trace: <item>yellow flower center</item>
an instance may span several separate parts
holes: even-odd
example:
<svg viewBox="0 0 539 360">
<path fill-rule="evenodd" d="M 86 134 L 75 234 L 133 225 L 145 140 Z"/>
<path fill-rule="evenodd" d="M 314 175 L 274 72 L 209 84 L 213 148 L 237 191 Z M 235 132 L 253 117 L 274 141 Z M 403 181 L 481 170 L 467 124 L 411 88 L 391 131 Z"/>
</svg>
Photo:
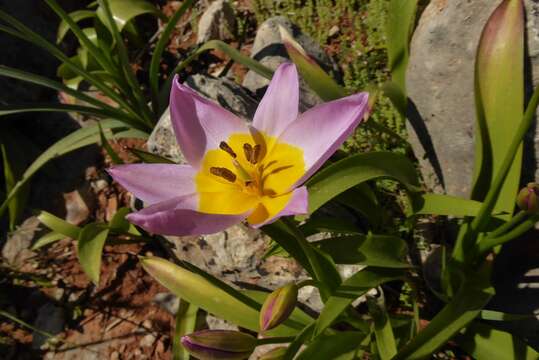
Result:
<svg viewBox="0 0 539 360">
<path fill-rule="evenodd" d="M 273 217 L 285 208 L 291 196 L 291 187 L 305 172 L 303 152 L 300 148 L 279 141 L 275 138 L 253 130 L 253 133 L 234 134 L 221 142 L 219 148 L 207 152 L 202 162 L 201 169 L 197 174 L 195 180 L 199 197 L 199 211 L 212 214 L 227 214 L 232 215 L 244 213 L 254 209 L 247 220 L 252 224 L 259 224 Z"/>
</svg>

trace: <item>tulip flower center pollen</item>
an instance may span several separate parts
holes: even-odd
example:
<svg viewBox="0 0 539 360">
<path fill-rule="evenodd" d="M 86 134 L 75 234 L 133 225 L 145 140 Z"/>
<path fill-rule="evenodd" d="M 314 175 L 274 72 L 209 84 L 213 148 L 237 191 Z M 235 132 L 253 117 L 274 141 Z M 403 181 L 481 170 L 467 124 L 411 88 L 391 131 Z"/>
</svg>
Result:
<svg viewBox="0 0 539 360">
<path fill-rule="evenodd" d="M 252 211 L 247 220 L 254 225 L 261 223 L 277 215 L 287 204 L 291 196 L 292 186 L 305 174 L 305 167 L 303 157 L 303 152 L 300 148 L 286 143 L 280 142 L 275 138 L 253 130 L 251 134 L 234 134 L 220 142 L 218 149 L 209 150 L 204 157 L 200 170 L 196 176 L 196 184 L 199 195 L 199 211 L 212 214 L 240 214 Z"/>
</svg>

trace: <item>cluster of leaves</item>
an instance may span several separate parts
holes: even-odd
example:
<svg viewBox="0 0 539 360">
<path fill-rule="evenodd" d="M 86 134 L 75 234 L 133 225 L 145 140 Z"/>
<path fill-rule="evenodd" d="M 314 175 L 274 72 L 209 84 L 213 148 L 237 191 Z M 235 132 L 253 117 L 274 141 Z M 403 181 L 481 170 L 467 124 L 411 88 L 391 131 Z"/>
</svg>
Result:
<svg viewBox="0 0 539 360">
<path fill-rule="evenodd" d="M 539 90 L 535 91 L 523 115 L 523 81 L 524 47 L 519 0 L 503 0 L 488 26 L 501 26 L 501 31 L 484 33 L 478 52 L 476 77 L 479 131 L 474 192 L 471 199 L 423 193 L 414 164 L 400 152 L 374 151 L 345 157 L 329 164 L 308 181 L 310 218 L 283 219 L 261 229 L 275 241 L 273 253 L 285 253 L 297 260 L 312 278 L 309 284 L 319 288 L 324 307 L 317 317 L 296 307 L 282 324 L 264 333 L 264 343 L 289 342 L 280 359 L 354 359 L 370 356 L 386 359 L 414 359 L 427 357 L 453 338 L 467 351 L 478 357 L 506 354 L 510 358 L 517 345 L 529 359 L 539 355 L 519 340 L 478 320 L 507 320 L 508 315 L 482 310 L 493 294 L 490 278 L 492 262 L 487 255 L 533 226 L 539 217 L 525 210 L 513 216 L 515 195 L 520 178 L 521 142 L 532 121 L 539 99 Z M 8 207 L 12 219 L 20 208 L 19 196 L 33 174 L 50 159 L 86 145 L 101 141 L 115 163 L 122 163 L 108 142 L 112 136 L 145 137 L 165 107 L 172 76 L 159 88 L 158 73 L 160 58 L 175 24 L 192 2 L 186 1 L 169 21 L 155 47 L 150 70 L 148 94 L 137 81 L 131 69 L 123 37 L 138 37 L 132 19 L 139 14 L 156 11 L 141 1 L 127 11 L 119 0 L 100 0 L 87 10 L 67 14 L 52 0 L 45 0 L 63 21 L 59 31 L 59 41 L 70 30 L 81 43 L 76 55 L 70 58 L 8 14 L 0 12 L 1 30 L 44 48 L 63 62 L 58 71 L 65 84 L 2 66 L 0 74 L 62 91 L 90 105 L 52 105 L 5 107 L 0 114 L 28 111 L 75 111 L 101 117 L 99 124 L 81 129 L 64 138 L 38 157 L 19 178 L 2 147 L 7 193 L 0 214 Z M 417 288 L 422 285 L 413 275 L 415 270 L 405 259 L 408 243 L 383 224 L 388 215 L 372 185 L 378 180 L 391 181 L 403 189 L 407 203 L 402 214 L 413 224 L 421 214 L 450 215 L 463 219 L 452 253 L 442 267 L 441 292 L 434 293 L 446 304 L 424 329 L 420 329 Z M 197 311 L 201 309 L 254 332 L 262 332 L 258 320 L 267 292 L 238 290 L 189 263 L 149 257 L 141 259 L 144 268 L 162 284 L 182 299 L 175 330 L 174 355 L 177 360 L 190 357 L 179 345 L 179 337 L 195 330 Z M 369 89 L 382 105 L 390 100 L 395 111 L 391 118 L 406 121 L 407 98 L 405 77 L 411 36 L 418 6 L 417 1 L 389 0 L 379 13 L 384 22 L 384 36 L 376 35 L 376 48 L 382 40 L 389 72 L 383 76 L 361 80 L 361 86 L 374 83 Z M 34 248 L 45 246 L 64 237 L 75 239 L 82 268 L 94 283 L 99 283 L 101 252 L 111 234 L 147 242 L 149 235 L 125 221 L 128 209 L 122 208 L 108 225 L 92 223 L 80 228 L 43 211 L 38 218 L 53 231 L 34 243 Z M 281 35 L 289 55 L 310 88 L 326 101 L 343 97 L 350 91 L 324 72 L 287 33 Z M 217 49 L 268 79 L 272 77 L 272 71 L 224 43 L 216 40 L 205 43 L 195 50 L 170 73 L 177 73 L 204 52 Z M 389 283 L 410 289 L 411 308 L 408 315 L 393 315 L 384 295 Z M 367 129 L 407 146 L 397 130 L 378 121 L 384 112 L 366 122 Z M 357 221 L 322 216 L 316 211 L 331 203 L 344 207 L 356 219 L 363 219 L 367 222 L 360 227 Z M 115 102 L 116 106 L 107 105 L 78 89 L 80 81 L 87 82 Z M 362 269 L 345 280 L 336 269 L 338 264 L 363 265 Z M 506 46 L 504 51 L 494 62 L 488 50 L 493 41 Z M 137 156 L 144 162 L 163 162 L 167 160 L 140 151 Z M 367 309 L 359 313 L 351 303 L 367 294 Z M 306 237 L 320 232 L 331 233 L 333 237 L 312 243 Z M 348 11 L 359 4 L 338 1 L 337 9 Z M 308 1 L 303 21 L 312 21 L 313 13 Z M 76 24 L 83 20 L 92 20 L 93 27 L 82 29 Z M 326 42 L 324 26 L 316 26 L 318 38 Z M 518 125 L 508 129 L 506 119 L 519 119 Z M 322 12 L 317 15 L 317 21 L 327 21 L 329 15 Z M 503 103 L 495 100 L 502 96 L 511 98 Z M 368 292 L 377 288 L 378 297 Z M 509 21 L 518 25 L 503 27 Z M 307 347 L 297 355 L 302 345 Z M 358 80 L 357 74 L 348 77 Z"/>
</svg>

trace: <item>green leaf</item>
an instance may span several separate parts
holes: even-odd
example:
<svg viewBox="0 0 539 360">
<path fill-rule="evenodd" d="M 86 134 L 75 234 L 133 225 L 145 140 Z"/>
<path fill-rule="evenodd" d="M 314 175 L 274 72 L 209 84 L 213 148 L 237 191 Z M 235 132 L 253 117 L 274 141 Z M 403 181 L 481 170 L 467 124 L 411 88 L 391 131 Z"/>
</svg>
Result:
<svg viewBox="0 0 539 360">
<path fill-rule="evenodd" d="M 383 296 L 379 299 L 375 299 L 368 296 L 367 301 L 369 312 L 374 321 L 374 333 L 376 340 L 376 346 L 378 350 L 378 354 L 381 360 L 387 360 L 392 359 L 397 352 L 396 342 L 391 323 L 385 307 L 385 302 Z"/>
<path fill-rule="evenodd" d="M 52 214 L 45 211 L 40 211 L 37 217 L 39 221 L 50 229 L 54 232 L 59 233 L 70 238 L 74 239 L 78 238 L 81 230 L 79 227 L 72 224 Z"/>
<path fill-rule="evenodd" d="M 99 129 L 97 125 L 79 129 L 58 141 L 41 154 L 26 170 L 21 178 L 8 195 L 0 207 L 0 217 L 6 209 L 7 205 L 12 198 L 17 195 L 34 174 L 49 161 L 72 151 L 99 142 Z M 121 132 L 114 134 L 118 138 L 126 137 L 131 138 L 147 138 L 148 134 L 132 129 L 126 129 L 125 123 L 115 120 L 104 120 L 100 122 L 104 129 L 112 129 Z M 110 136 L 108 133 L 106 136 Z"/>
<path fill-rule="evenodd" d="M 519 360 L 535 360 L 539 359 L 539 353 L 529 346 L 522 340 L 511 334 L 494 328 L 482 323 L 474 322 L 467 327 L 461 334 L 457 335 L 455 339 L 458 345 L 476 359 Z"/>
<path fill-rule="evenodd" d="M 309 194 L 309 213 L 312 213 L 325 203 L 347 190 L 357 185 L 370 180 L 379 179 L 391 179 L 399 181 L 410 191 L 419 191 L 420 187 L 415 166 L 404 156 L 396 153 L 384 152 L 372 152 L 368 153 L 355 155 L 336 162 L 326 167 L 313 176 L 307 183 Z"/>
<path fill-rule="evenodd" d="M 347 95 L 344 89 L 335 82 L 305 51 L 293 38 L 283 26 L 279 26 L 280 35 L 284 45 L 290 58 L 297 68 L 302 77 L 307 83 L 311 89 L 325 101 L 329 101 L 344 97 Z"/>
<path fill-rule="evenodd" d="M 64 234 L 53 231 L 52 231 L 37 239 L 31 247 L 31 250 L 35 251 L 42 247 L 63 239 L 67 237 Z"/>
<path fill-rule="evenodd" d="M 199 307 L 204 310 L 217 316 L 247 329 L 254 331 L 259 331 L 259 327 L 258 320 L 261 303 L 254 301 L 259 306 L 256 309 L 247 304 L 240 298 L 236 296 L 232 296 L 230 292 L 224 290 L 211 282 L 205 277 L 190 271 L 165 260 L 155 257 L 147 257 L 141 259 L 142 265 L 146 271 L 160 283 L 171 291 L 177 296 Z M 270 334 L 279 334 L 279 336 L 288 336 L 296 334 L 298 331 L 283 324 L 268 333 Z"/>
<path fill-rule="evenodd" d="M 310 218 L 303 224 L 299 227 L 302 232 L 306 236 L 314 235 L 314 234 L 322 232 L 328 232 L 342 234 L 356 234 L 360 232 L 356 225 L 348 220 L 340 218 L 332 217 L 325 217 L 321 216 L 319 217 L 314 217 Z"/>
<path fill-rule="evenodd" d="M 150 2 L 143 0 L 108 0 L 111 14 L 119 31 L 122 31 L 124 27 L 129 21 L 138 16 L 144 14 L 152 14 L 161 17 L 163 17 L 162 13 Z M 112 30 L 105 11 L 101 3 L 96 12 L 96 13 L 102 23 L 106 25 L 112 33 Z"/>
<path fill-rule="evenodd" d="M 346 280 L 339 286 L 334 294 L 327 301 L 316 323 L 316 334 L 320 334 L 332 324 L 346 309 L 354 300 L 363 295 L 369 290 L 386 282 L 399 279 L 404 277 L 404 273 L 402 270 L 368 267 L 356 273 Z"/>
<path fill-rule="evenodd" d="M 429 214 L 453 216 L 459 217 L 476 216 L 481 206 L 481 202 L 448 195 L 438 194 L 413 194 L 412 197 L 413 210 L 416 215 Z"/>
<path fill-rule="evenodd" d="M 396 85 L 400 87 L 402 94 L 406 94 L 405 78 L 409 57 L 409 42 L 413 31 L 417 9 L 418 0 L 390 0 L 387 9 L 387 20 L 385 26 L 385 33 L 387 41 L 386 45 L 388 56 L 388 66 L 392 76 L 392 80 Z"/>
<path fill-rule="evenodd" d="M 79 234 L 77 245 L 77 251 L 80 264 L 87 276 L 91 279 L 94 284 L 98 285 L 100 276 L 101 260 L 104 245 L 109 233 L 109 229 L 103 224 L 92 223 L 85 225 Z"/>
<path fill-rule="evenodd" d="M 86 106 L 66 104 L 46 103 L 42 104 L 36 103 L 27 103 L 29 104 L 9 105 L 0 106 L 0 117 L 3 116 L 20 113 L 35 112 L 76 112 L 78 113 L 92 115 L 104 118 L 109 117 L 114 118 L 117 113 L 109 110 Z"/>
<path fill-rule="evenodd" d="M 141 235 L 132 224 L 127 221 L 126 216 L 132 211 L 127 207 L 123 207 L 118 209 L 111 220 L 108 226 L 110 230 L 116 233 L 131 233 L 134 235 Z"/>
<path fill-rule="evenodd" d="M 94 12 L 89 10 L 79 10 L 69 13 L 68 15 L 74 22 L 78 22 L 87 19 L 92 18 L 96 16 Z M 56 39 L 57 44 L 60 44 L 65 36 L 69 30 L 69 26 L 66 21 L 62 20 L 58 28 L 57 35 L 57 41 Z"/>
<path fill-rule="evenodd" d="M 161 34 L 153 52 L 149 69 L 149 80 L 152 97 L 152 104 L 154 113 L 158 113 L 161 107 L 159 103 L 159 68 L 163 52 L 166 46 L 169 42 L 176 25 L 185 12 L 192 6 L 194 0 L 185 0 L 182 4 L 170 19 Z"/>
<path fill-rule="evenodd" d="M 110 157 L 114 165 L 115 164 L 124 164 L 124 162 L 118 155 L 114 150 L 110 144 L 105 136 L 102 128 L 99 122 L 98 121 L 98 125 L 100 134 L 101 146 L 103 146 L 107 153 Z"/>
<path fill-rule="evenodd" d="M 344 331 L 336 334 L 319 336 L 311 343 L 298 355 L 297 360 L 321 360 L 336 359 L 337 357 L 345 355 L 349 353 L 355 353 L 361 341 L 365 338 L 365 334 L 358 332 Z"/>
<path fill-rule="evenodd" d="M 474 277 L 468 276 L 454 297 L 432 320 L 426 328 L 425 328 L 404 347 L 398 353 L 394 360 L 407 359 L 422 359 L 428 357 L 444 344 L 469 323 L 475 319 L 494 294 L 494 290 L 490 285 L 491 263 L 486 263 L 478 270 L 477 270 Z"/>
<path fill-rule="evenodd" d="M 536 318 L 536 316 L 532 314 L 531 315 L 521 314 L 513 314 L 490 310 L 482 310 L 479 315 L 480 318 L 484 320 L 495 321 L 515 321 Z"/>
<path fill-rule="evenodd" d="M 496 9 L 488 20 L 482 33 L 477 52 L 475 74 L 475 89 L 477 114 L 475 163 L 474 170 L 474 182 L 472 190 L 472 199 L 483 201 L 503 163 L 505 157 L 523 119 L 524 99 L 524 32 L 525 22 L 522 0 L 504 0 Z M 498 195 L 494 211 L 508 213 L 504 217 L 507 221 L 512 214 L 519 185 L 522 159 L 522 148 L 520 146 Z"/>
<path fill-rule="evenodd" d="M 134 148 L 128 148 L 128 151 L 132 154 L 136 156 L 139 160 L 145 163 L 161 163 L 176 164 L 175 162 L 165 157 L 155 154 L 138 149 Z"/>
<path fill-rule="evenodd" d="M 26 201 L 28 194 L 27 190 L 19 193 L 19 195 L 14 198 L 8 203 L 9 215 L 9 226 L 10 230 L 14 230 L 15 226 L 23 212 Z M 14 169 L 12 169 L 11 163 L 9 158 L 4 144 L 0 143 L 0 151 L 2 155 L 3 170 L 6 193 L 11 192 L 14 187 L 16 183 L 16 175 Z"/>
<path fill-rule="evenodd" d="M 330 255 L 337 264 L 358 264 L 378 267 L 393 268 L 408 268 L 412 266 L 403 260 L 406 254 L 407 246 L 405 241 L 397 237 L 386 235 L 378 235 L 371 234 L 367 235 L 344 236 L 326 239 L 315 242 L 314 245 L 318 247 L 326 253 Z"/>
<path fill-rule="evenodd" d="M 362 183 L 348 190 L 335 197 L 335 201 L 348 207 L 356 211 L 368 220 L 371 225 L 375 227 L 380 226 L 384 217 L 384 211 L 380 205 L 373 191 L 367 183 Z"/>
<path fill-rule="evenodd" d="M 195 331 L 197 323 L 198 306 L 189 303 L 182 299 L 180 299 L 180 305 L 176 315 L 176 323 L 174 333 L 172 350 L 173 356 L 173 360 L 189 360 L 190 356 L 188 352 L 183 347 L 180 341 L 182 336 L 189 334 Z"/>
</svg>

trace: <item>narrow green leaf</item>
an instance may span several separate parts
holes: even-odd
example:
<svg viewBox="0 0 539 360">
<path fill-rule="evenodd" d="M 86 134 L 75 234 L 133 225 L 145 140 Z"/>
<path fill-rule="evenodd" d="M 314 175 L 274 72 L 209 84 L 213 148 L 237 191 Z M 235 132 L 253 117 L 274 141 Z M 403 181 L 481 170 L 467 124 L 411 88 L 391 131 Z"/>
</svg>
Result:
<svg viewBox="0 0 539 360">
<path fill-rule="evenodd" d="M 118 155 L 114 150 L 110 144 L 105 136 L 102 128 L 99 122 L 98 121 L 98 125 L 100 134 L 101 146 L 103 146 L 110 157 L 114 165 L 115 164 L 124 164 L 124 162 Z"/>
<path fill-rule="evenodd" d="M 367 301 L 369 312 L 374 321 L 373 328 L 374 326 L 374 333 L 376 340 L 376 346 L 378 350 L 378 354 L 381 360 L 387 360 L 392 359 L 397 352 L 396 342 L 391 323 L 385 307 L 385 302 L 383 296 L 379 299 L 375 299 L 368 296 Z"/>
<path fill-rule="evenodd" d="M 475 83 L 477 116 L 474 179 L 472 194 L 473 199 L 482 201 L 493 184 L 494 178 L 501 168 L 504 159 L 523 119 L 524 97 L 524 14 L 522 0 L 503 0 L 492 14 L 483 30 L 477 52 L 475 72 Z M 507 213 L 506 220 L 510 218 L 514 208 L 515 198 L 519 186 L 522 157 L 522 147 L 520 147 L 507 174 L 503 185 L 499 192 L 494 210 Z"/>
<path fill-rule="evenodd" d="M 348 190 L 335 197 L 335 200 L 339 203 L 344 205 L 356 211 L 368 220 L 373 227 L 377 227 L 381 225 L 385 214 L 384 211 L 380 205 L 376 196 L 370 186 L 366 183 L 362 183 Z"/>
<path fill-rule="evenodd" d="M 279 31 L 284 45 L 290 58 L 297 68 L 302 77 L 313 91 L 325 101 L 329 101 L 344 97 L 347 95 L 344 89 L 335 82 L 305 51 L 293 38 L 286 29 L 279 25 Z"/>
<path fill-rule="evenodd" d="M 372 152 L 368 153 L 355 155 L 336 162 L 326 167 L 313 176 L 307 183 L 309 191 L 309 212 L 312 213 L 325 203 L 345 191 L 357 185 L 370 180 L 385 178 L 396 180 L 400 182 L 411 191 L 419 191 L 420 187 L 415 166 L 404 156 L 396 153 L 384 152 Z"/>
<path fill-rule="evenodd" d="M 63 239 L 66 238 L 66 235 L 53 231 L 51 231 L 43 236 L 36 240 L 31 247 L 31 250 L 35 251 L 42 247 Z"/>
<path fill-rule="evenodd" d="M 197 316 L 199 308 L 195 305 L 189 303 L 182 299 L 180 299 L 180 305 L 176 315 L 176 323 L 174 333 L 172 350 L 173 356 L 173 360 L 189 360 L 190 356 L 188 352 L 183 347 L 180 341 L 182 336 L 189 334 L 195 331 L 197 322 Z"/>
<path fill-rule="evenodd" d="M 92 115 L 104 118 L 109 117 L 115 117 L 117 113 L 109 110 L 79 105 L 49 103 L 42 104 L 36 103 L 30 103 L 28 104 L 12 105 L 0 106 L 0 116 L 4 116 L 12 114 L 32 112 L 74 112 Z"/>
<path fill-rule="evenodd" d="M 418 0 L 390 0 L 387 9 L 387 20 L 385 26 L 385 33 L 387 41 L 388 65 L 392 75 L 392 81 L 400 87 L 402 94 L 406 94 L 405 78 L 409 57 L 409 42 L 413 31 L 417 9 Z"/>
<path fill-rule="evenodd" d="M 144 14 L 152 14 L 161 17 L 165 16 L 150 2 L 143 0 L 109 0 L 110 11 L 118 29 L 121 32 L 128 22 L 138 16 Z M 107 26 L 112 33 L 109 19 L 101 3 L 96 11 L 97 15 L 103 24 Z"/>
<path fill-rule="evenodd" d="M 311 343 L 298 355 L 297 360 L 321 360 L 336 359 L 349 353 L 355 353 L 362 340 L 365 338 L 365 334 L 358 332 L 345 331 L 335 334 L 319 336 Z"/>
<path fill-rule="evenodd" d="M 39 221 L 50 229 L 54 232 L 59 233 L 65 236 L 69 237 L 73 239 L 77 239 L 80 233 L 81 229 L 78 227 L 52 214 L 45 211 L 41 211 L 37 217 Z"/>
<path fill-rule="evenodd" d="M 476 216 L 481 206 L 481 202 L 476 201 L 443 194 L 435 194 L 413 194 L 412 197 L 413 209 L 414 213 L 419 215 L 424 214 L 429 214 L 453 216 L 459 217 Z"/>
<path fill-rule="evenodd" d="M 16 178 L 11 166 L 6 149 L 4 144 L 0 143 L 0 151 L 2 155 L 2 160 L 4 177 L 6 192 L 7 193 L 11 192 L 14 187 L 16 183 Z M 16 224 L 24 208 L 24 203 L 21 203 L 25 200 L 21 196 L 17 196 L 10 201 L 8 205 L 9 211 L 9 226 L 10 230 L 14 230 Z"/>
<path fill-rule="evenodd" d="M 354 300 L 363 295 L 369 290 L 386 282 L 403 278 L 404 274 L 403 270 L 368 267 L 356 273 L 342 283 L 333 295 L 327 301 L 316 323 L 316 334 L 320 334 L 332 324 L 346 309 Z"/>
<path fill-rule="evenodd" d="M 146 271 L 160 283 L 171 291 L 177 296 L 215 315 L 240 326 L 255 331 L 259 331 L 258 317 L 260 308 L 256 309 L 248 305 L 237 297 L 210 282 L 207 278 L 160 258 L 154 257 L 141 258 L 142 265 Z M 268 333 L 270 334 L 279 334 L 279 336 L 287 336 L 294 335 L 298 331 L 283 324 Z"/>
<path fill-rule="evenodd" d="M 77 248 L 78 258 L 82 268 L 86 274 L 92 281 L 94 284 L 98 285 L 99 283 L 101 263 L 103 248 L 109 232 L 108 228 L 102 224 L 94 223 L 87 224 L 80 232 L 77 243 Z"/>
<path fill-rule="evenodd" d="M 444 344 L 469 323 L 475 319 L 494 294 L 494 289 L 489 285 L 491 269 L 491 263 L 486 263 L 475 273 L 475 277 L 469 276 L 453 298 L 432 320 L 429 325 L 410 341 L 405 347 L 401 349 L 393 360 L 407 359 L 423 359 L 428 357 Z"/>
<path fill-rule="evenodd" d="M 313 243 L 332 257 L 337 264 L 358 264 L 378 267 L 393 268 L 408 268 L 412 266 L 403 260 L 405 256 L 407 248 L 406 242 L 400 238 L 388 235 L 378 235 L 370 234 L 366 235 L 343 236 L 321 240 Z"/>
<path fill-rule="evenodd" d="M 169 42 L 173 31 L 176 25 L 185 12 L 192 6 L 194 0 L 185 0 L 182 4 L 170 19 L 162 32 L 153 52 L 149 69 L 149 80 L 152 97 L 152 104 L 154 112 L 157 114 L 160 108 L 159 101 L 159 68 L 161 61 L 163 52 L 166 46 Z"/>
<path fill-rule="evenodd" d="M 78 22 L 87 19 L 95 17 L 95 12 L 88 10 L 80 10 L 69 13 L 68 15 L 74 22 Z M 56 39 L 57 44 L 60 44 L 65 36 L 69 30 L 69 25 L 63 19 L 58 27 L 57 36 L 57 41 Z"/>
<path fill-rule="evenodd" d="M 128 151 L 132 154 L 136 156 L 139 160 L 145 163 L 161 163 L 176 164 L 175 162 L 165 157 L 155 154 L 138 149 L 134 148 L 128 148 Z"/>
<path fill-rule="evenodd" d="M 479 319 L 480 318 L 484 320 L 495 321 L 514 321 L 530 319 L 536 318 L 536 316 L 532 314 L 514 314 L 496 311 L 490 310 L 482 310 L 479 315 Z"/>
<path fill-rule="evenodd" d="M 123 207 L 119 209 L 116 212 L 108 225 L 110 230 L 119 233 L 127 232 L 129 230 L 130 224 L 126 219 L 125 216 L 130 213 L 131 210 L 127 207 Z"/>
<path fill-rule="evenodd" d="M 9 194 L 0 207 L 0 217 L 6 209 L 8 202 L 21 191 L 35 173 L 50 160 L 75 150 L 99 142 L 99 129 L 96 124 L 88 127 L 79 129 L 58 141 L 41 154 L 26 170 L 21 178 Z M 132 129 L 126 130 L 125 124 L 119 121 L 107 119 L 100 122 L 104 129 L 113 129 L 120 132 L 114 135 L 118 138 L 128 137 L 133 138 L 147 138 L 148 134 Z"/>
<path fill-rule="evenodd" d="M 461 334 L 457 335 L 455 339 L 458 345 L 476 359 L 519 360 L 535 360 L 539 359 L 539 353 L 529 346 L 521 339 L 511 334 L 494 328 L 479 322 L 474 322 L 467 327 Z"/>
</svg>

